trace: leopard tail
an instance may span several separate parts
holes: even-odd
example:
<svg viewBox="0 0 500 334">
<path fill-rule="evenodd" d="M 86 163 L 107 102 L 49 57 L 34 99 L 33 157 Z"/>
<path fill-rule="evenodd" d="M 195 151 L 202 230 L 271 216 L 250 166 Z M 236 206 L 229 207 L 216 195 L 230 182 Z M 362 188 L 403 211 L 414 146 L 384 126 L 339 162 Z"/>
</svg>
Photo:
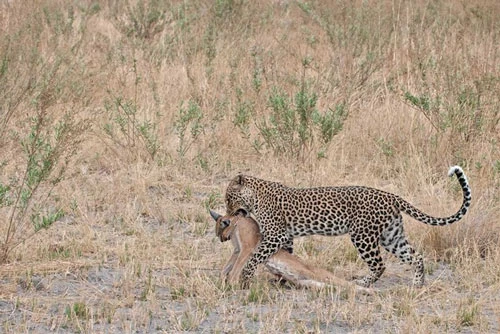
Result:
<svg viewBox="0 0 500 334">
<path fill-rule="evenodd" d="M 442 226 L 449 225 L 461 219 L 467 212 L 471 203 L 471 190 L 466 176 L 460 166 L 453 166 L 449 169 L 448 176 L 451 177 L 455 174 L 463 191 L 463 201 L 459 210 L 454 214 L 448 217 L 442 218 L 433 217 L 424 213 L 406 201 L 399 197 L 397 198 L 396 205 L 399 209 L 415 219 L 426 224 L 434 226 Z"/>
</svg>

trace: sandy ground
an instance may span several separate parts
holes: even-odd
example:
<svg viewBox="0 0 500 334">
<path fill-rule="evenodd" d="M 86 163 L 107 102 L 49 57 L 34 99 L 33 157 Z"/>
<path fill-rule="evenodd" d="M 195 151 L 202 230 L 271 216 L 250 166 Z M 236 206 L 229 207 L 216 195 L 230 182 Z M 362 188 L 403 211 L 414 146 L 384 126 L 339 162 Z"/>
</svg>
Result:
<svg viewBox="0 0 500 334">
<path fill-rule="evenodd" d="M 443 263 L 426 263 L 430 269 L 425 288 L 414 290 L 408 287 L 412 274 L 408 268 L 397 263 L 387 254 L 388 268 L 380 281 L 375 284 L 372 296 L 341 290 L 315 291 L 268 284 L 269 277 L 260 272 L 251 290 L 233 290 L 222 287 L 219 271 L 231 251 L 229 243 L 221 245 L 211 231 L 207 230 L 204 240 L 216 252 L 216 258 L 182 265 L 182 260 L 177 261 L 177 265 L 163 266 L 138 259 L 131 265 L 111 255 L 105 261 L 93 259 L 66 260 L 58 259 L 48 263 L 10 264 L 0 268 L 0 320 L 2 332 L 29 332 L 46 333 L 61 332 L 122 333 L 185 332 L 264 332 L 327 332 L 336 333 L 413 332 L 411 327 L 420 324 L 425 327 L 414 327 L 415 333 L 438 329 L 447 332 L 473 333 L 480 332 L 495 333 L 499 331 L 499 294 L 486 287 L 472 297 L 470 291 L 450 287 L 463 286 L 451 266 Z M 470 297 L 478 301 L 474 325 L 457 325 L 457 312 Z M 146 234 L 169 235 L 170 225 L 144 221 L 145 225 L 150 224 Z M 99 233 L 113 235 L 114 226 L 99 227 Z M 347 278 L 350 270 L 345 267 L 334 272 Z M 63 229 L 65 223 L 60 222 L 55 228 Z M 187 289 L 198 283 L 200 288 Z M 413 319 L 413 323 L 407 324 L 408 318 Z"/>
</svg>

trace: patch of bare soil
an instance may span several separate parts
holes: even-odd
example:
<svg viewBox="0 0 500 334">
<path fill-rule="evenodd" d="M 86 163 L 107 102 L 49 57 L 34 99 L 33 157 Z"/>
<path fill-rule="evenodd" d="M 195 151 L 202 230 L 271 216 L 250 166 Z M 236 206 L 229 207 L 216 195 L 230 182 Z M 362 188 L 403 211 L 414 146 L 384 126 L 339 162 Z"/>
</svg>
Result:
<svg viewBox="0 0 500 334">
<path fill-rule="evenodd" d="M 427 285 L 421 289 L 409 289 L 412 274 L 398 263 L 389 260 L 388 268 L 380 281 L 373 287 L 375 294 L 368 296 L 341 289 L 309 290 L 274 285 L 267 282 L 267 276 L 261 272 L 249 290 L 228 289 L 222 286 L 218 270 L 229 254 L 208 232 L 206 237 L 215 254 L 221 255 L 214 263 L 178 259 L 163 267 L 138 259 L 129 266 L 125 260 L 111 257 L 106 261 L 69 261 L 56 260 L 51 264 L 32 264 L 23 271 L 14 264 L 2 267 L 0 271 L 0 323 L 2 332 L 16 332 L 21 331 L 42 333 L 65 332 L 115 333 L 196 332 L 251 332 L 332 332 L 336 333 L 407 332 L 414 326 L 415 332 L 441 331 L 467 333 L 485 332 L 494 333 L 499 331 L 499 294 L 487 286 L 481 291 L 471 292 L 449 264 L 441 263 L 428 263 Z M 167 235 L 170 228 L 167 224 L 155 224 L 153 233 Z"/>
</svg>

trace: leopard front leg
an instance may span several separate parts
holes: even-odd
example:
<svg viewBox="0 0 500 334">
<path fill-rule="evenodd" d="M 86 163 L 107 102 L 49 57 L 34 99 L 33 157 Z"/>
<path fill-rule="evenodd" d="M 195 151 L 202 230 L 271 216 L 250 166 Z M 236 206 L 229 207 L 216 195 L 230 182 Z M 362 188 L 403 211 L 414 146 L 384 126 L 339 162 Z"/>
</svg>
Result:
<svg viewBox="0 0 500 334">
<path fill-rule="evenodd" d="M 254 252 L 244 267 L 241 274 L 241 284 L 242 288 L 247 288 L 249 284 L 250 280 L 253 276 L 259 264 L 264 263 L 274 254 L 287 242 L 288 238 L 285 232 L 284 228 L 279 230 L 281 233 L 273 234 L 273 236 L 263 235 L 261 242 L 259 243 Z M 279 231 L 273 230 L 274 233 Z"/>
</svg>

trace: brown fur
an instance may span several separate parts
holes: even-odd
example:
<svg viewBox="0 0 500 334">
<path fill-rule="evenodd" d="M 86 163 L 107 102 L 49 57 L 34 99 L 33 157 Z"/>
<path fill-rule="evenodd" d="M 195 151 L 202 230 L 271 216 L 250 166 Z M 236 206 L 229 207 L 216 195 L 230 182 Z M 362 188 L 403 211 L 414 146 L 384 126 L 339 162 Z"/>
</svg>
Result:
<svg viewBox="0 0 500 334">
<path fill-rule="evenodd" d="M 233 254 L 222 270 L 222 278 L 227 280 L 230 284 L 236 284 L 239 280 L 243 268 L 246 262 L 261 239 L 261 236 L 258 225 L 255 220 L 250 217 L 246 217 L 240 213 L 235 216 L 219 216 L 216 221 L 216 234 L 220 239 L 222 243 L 230 239 L 234 248 Z M 271 256 L 265 265 L 274 274 L 282 277 L 298 286 L 313 288 L 322 288 L 328 285 L 347 287 L 353 287 L 360 291 L 369 292 L 370 290 L 362 288 L 335 276 L 330 272 L 326 270 L 306 264 L 296 256 L 280 248 L 278 252 Z"/>
</svg>

